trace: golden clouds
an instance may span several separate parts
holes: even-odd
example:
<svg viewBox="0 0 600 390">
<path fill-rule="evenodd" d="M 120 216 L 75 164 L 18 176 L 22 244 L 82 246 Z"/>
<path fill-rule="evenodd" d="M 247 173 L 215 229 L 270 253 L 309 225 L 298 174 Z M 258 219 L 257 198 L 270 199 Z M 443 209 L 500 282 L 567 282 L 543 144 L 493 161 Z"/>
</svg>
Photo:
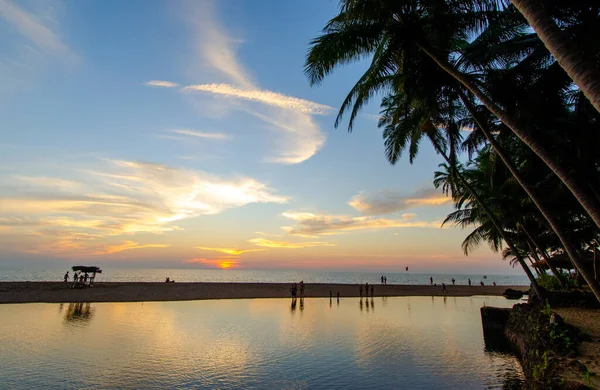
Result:
<svg viewBox="0 0 600 390">
<path fill-rule="evenodd" d="M 125 241 L 121 244 L 107 245 L 102 249 L 92 254 L 96 255 L 111 254 L 128 250 L 150 248 L 165 248 L 171 246 L 168 244 L 142 244 L 142 245 L 137 242 L 131 241 Z"/>
<path fill-rule="evenodd" d="M 5 231 L 27 234 L 44 239 L 33 250 L 44 248 L 50 254 L 99 254 L 110 254 L 131 249 L 164 247 L 164 244 L 141 244 L 131 241 L 105 248 L 100 246 L 102 238 L 143 233 L 161 234 L 181 230 L 175 221 L 206 215 L 215 215 L 227 209 L 239 207 L 253 203 L 287 203 L 288 197 L 277 195 L 263 183 L 248 177 L 222 178 L 199 171 L 175 169 L 164 165 L 122 160 L 113 160 L 110 165 L 96 171 L 77 171 L 86 175 L 84 181 L 77 182 L 60 178 L 45 178 L 36 184 L 35 180 L 26 180 L 27 192 L 35 195 L 0 197 L 0 223 Z M 17 193 L 22 178 L 14 178 L 14 187 Z M 69 192 L 62 190 L 68 184 Z M 31 186 L 37 190 L 32 193 Z"/>
<path fill-rule="evenodd" d="M 356 230 L 392 228 L 420 227 L 427 228 L 438 228 L 442 225 L 434 220 L 434 222 L 414 221 L 415 214 L 406 214 L 400 219 L 392 219 L 374 218 L 365 216 L 357 217 L 344 216 L 320 215 L 310 213 L 289 211 L 282 213 L 282 216 L 297 222 L 297 225 L 292 227 L 283 227 L 290 235 L 303 236 L 327 235 Z"/>
<path fill-rule="evenodd" d="M 264 249 L 247 249 L 243 250 L 227 248 L 222 248 L 200 247 L 195 247 L 196 249 L 200 249 L 210 251 L 214 251 L 236 256 L 244 253 L 251 252 L 255 252 L 264 251 Z"/>
<path fill-rule="evenodd" d="M 411 195 L 404 195 L 394 191 L 382 190 L 371 194 L 362 193 L 355 196 L 347 203 L 362 214 L 370 215 L 387 214 L 412 208 L 426 206 L 438 206 L 448 203 L 451 199 L 443 194 L 433 190 L 427 190 L 419 191 Z"/>
<path fill-rule="evenodd" d="M 275 241 L 263 238 L 255 238 L 248 240 L 248 242 L 261 247 L 272 248 L 298 249 L 304 248 L 324 246 L 336 246 L 330 243 L 324 242 L 295 242 L 279 241 Z"/>
</svg>

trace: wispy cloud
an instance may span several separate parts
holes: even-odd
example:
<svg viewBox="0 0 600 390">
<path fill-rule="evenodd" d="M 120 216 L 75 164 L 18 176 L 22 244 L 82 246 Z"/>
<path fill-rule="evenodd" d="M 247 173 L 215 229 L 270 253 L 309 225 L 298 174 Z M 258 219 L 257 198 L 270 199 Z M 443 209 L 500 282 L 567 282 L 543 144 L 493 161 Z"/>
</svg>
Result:
<svg viewBox="0 0 600 390">
<path fill-rule="evenodd" d="M 330 112 L 331 107 L 299 98 L 284 95 L 280 93 L 265 90 L 255 89 L 245 89 L 237 88 L 231 85 L 225 84 L 202 84 L 188 86 L 184 88 L 187 91 L 200 91 L 241 99 L 260 102 L 272 106 L 308 114 L 320 115 L 324 115 Z"/>
<path fill-rule="evenodd" d="M 23 36 L 33 43 L 39 48 L 50 54 L 62 56 L 74 56 L 68 46 L 62 42 L 58 35 L 49 26 L 45 24 L 34 14 L 25 10 L 9 0 L 0 0 L 0 17 L 10 24 Z"/>
<path fill-rule="evenodd" d="M 199 246 L 194 248 L 209 251 L 213 251 L 223 253 L 229 255 L 236 256 L 249 252 L 257 252 L 266 250 L 264 249 L 246 249 L 240 250 L 242 249 L 226 248 L 219 248 L 203 247 Z"/>
<path fill-rule="evenodd" d="M 60 35 L 61 26 L 60 22 L 61 18 L 60 11 L 63 7 L 61 1 L 57 0 L 52 7 L 43 7 L 37 2 L 15 2 L 8 0 L 0 0 L 0 28 L 5 32 L 13 32 L 16 39 L 4 40 L 2 50 L 3 57 L 0 63 L 0 82 L 2 86 L 0 97 L 6 97 L 30 88 L 38 76 L 46 71 L 54 64 L 60 63 L 61 67 L 76 65 L 80 62 L 79 56 L 75 54 L 63 40 Z"/>
<path fill-rule="evenodd" d="M 220 96 L 219 102 L 225 103 L 228 108 L 247 112 L 268 123 L 271 127 L 280 132 L 281 136 L 275 139 L 276 147 L 268 148 L 279 152 L 267 157 L 265 161 L 286 164 L 297 164 L 309 159 L 323 146 L 325 138 L 319 127 L 312 119 L 311 115 L 323 115 L 329 112 L 330 107 L 303 99 L 287 95 L 283 93 L 264 90 L 255 82 L 238 57 L 237 48 L 242 41 L 231 37 L 219 22 L 215 1 L 206 0 L 186 2 L 185 14 L 194 34 L 194 46 L 198 60 L 193 73 L 214 82 L 187 86 L 184 90 L 190 91 L 203 92 L 216 98 Z M 249 104 L 253 102 L 260 104 Z"/>
<path fill-rule="evenodd" d="M 185 129 L 174 129 L 176 130 L 170 130 L 171 134 L 172 133 L 194 137 L 206 139 L 221 140 L 225 140 L 231 138 L 230 136 L 224 133 L 219 133 L 203 132 Z"/>
<path fill-rule="evenodd" d="M 170 246 L 170 244 L 139 244 L 138 242 L 130 241 L 125 241 L 121 244 L 107 245 L 102 249 L 92 254 L 99 255 L 112 254 L 128 250 L 150 248 L 165 248 Z"/>
<path fill-rule="evenodd" d="M 173 82 L 167 81 L 155 80 L 151 80 L 145 83 L 144 84 L 144 85 L 152 87 L 175 88 L 174 87 L 179 87 L 179 84 Z"/>
<path fill-rule="evenodd" d="M 410 195 L 403 194 L 395 191 L 383 190 L 372 193 L 361 193 L 353 197 L 348 204 L 361 213 L 367 215 L 372 215 L 387 214 L 422 206 L 437 206 L 445 204 L 451 201 L 451 199 L 438 191 L 432 189 L 428 190 L 422 190 Z"/>
<path fill-rule="evenodd" d="M 215 215 L 225 210 L 255 203 L 286 203 L 289 197 L 277 195 L 267 185 L 249 177 L 222 178 L 199 171 L 178 169 L 158 164 L 120 160 L 111 160 L 108 165 L 96 170 L 83 170 L 78 173 L 85 175 L 85 182 L 74 183 L 70 192 L 64 192 L 61 187 L 47 186 L 51 183 L 63 183 L 60 178 L 46 178 L 42 181 L 31 180 L 24 183 L 28 187 L 13 187 L 14 193 L 9 196 L 0 196 L 0 225 L 9 231 L 34 234 L 54 241 L 59 234 L 61 242 L 53 248 L 63 253 L 64 248 L 81 248 L 82 244 L 67 240 L 66 236 L 74 237 L 78 234 L 90 234 L 102 237 L 129 235 L 140 233 L 162 234 L 182 229 L 175 224 L 181 220 L 206 215 Z M 96 243 L 86 243 L 87 253 L 97 252 Z M 12 185 L 22 182 L 17 180 Z"/>
<path fill-rule="evenodd" d="M 441 228 L 441 221 L 428 222 L 422 221 L 415 221 L 415 214 L 405 214 L 399 219 L 387 219 L 367 217 L 366 216 L 358 217 L 326 215 L 321 215 L 310 213 L 289 211 L 281 215 L 296 222 L 296 226 L 287 226 L 282 228 L 290 235 L 304 236 L 325 235 L 336 234 L 350 231 L 372 229 L 397 228 L 419 227 L 422 228 Z"/>
<path fill-rule="evenodd" d="M 277 241 L 271 240 L 264 238 L 254 238 L 247 241 L 259 247 L 272 248 L 297 249 L 315 247 L 326 247 L 335 246 L 335 244 L 324 242 L 299 242 Z"/>
</svg>

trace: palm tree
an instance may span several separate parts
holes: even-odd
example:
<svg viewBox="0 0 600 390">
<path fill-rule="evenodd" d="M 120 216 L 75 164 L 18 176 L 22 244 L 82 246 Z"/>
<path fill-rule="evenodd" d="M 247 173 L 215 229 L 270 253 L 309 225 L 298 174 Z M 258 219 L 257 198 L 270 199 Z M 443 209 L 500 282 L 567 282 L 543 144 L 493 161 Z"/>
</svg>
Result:
<svg viewBox="0 0 600 390">
<path fill-rule="evenodd" d="M 572 244 L 566 232 L 561 227 L 558 220 L 552 211 L 546 207 L 534 189 L 524 178 L 518 170 L 501 145 L 497 142 L 486 124 L 481 120 L 473 104 L 465 94 L 459 91 L 459 95 L 466 108 L 472 116 L 478 127 L 482 132 L 496 153 L 501 159 L 515 179 L 533 202 L 543 217 L 548 223 L 553 231 L 557 236 L 573 264 L 581 274 L 599 302 L 600 300 L 600 286 L 595 278 L 584 268 L 580 258 L 575 248 Z M 558 279 L 558 273 L 555 273 Z"/>
<path fill-rule="evenodd" d="M 600 69 L 597 64 L 589 60 L 585 52 L 578 47 L 570 38 L 567 33 L 561 30 L 552 17 L 541 2 L 537 0 L 510 0 L 511 3 L 519 10 L 559 64 L 589 100 L 599 113 L 600 111 Z"/>
<path fill-rule="evenodd" d="M 445 113 L 435 111 L 435 107 L 430 106 L 418 101 L 410 101 L 406 94 L 385 97 L 382 104 L 383 108 L 378 126 L 384 128 L 383 136 L 385 141 L 387 159 L 392 163 L 397 162 L 404 150 L 408 149 L 411 163 L 415 158 L 420 140 L 424 137 L 428 138 L 436 151 L 445 160 L 450 172 L 449 176 L 453 178 L 453 181 L 449 181 L 446 188 L 453 188 L 457 186 L 456 179 L 460 186 L 464 188 L 487 217 L 491 225 L 495 228 L 498 246 L 502 239 L 514 253 L 519 253 L 514 246 L 511 239 L 507 236 L 497 217 L 478 193 L 470 182 L 463 177 L 456 165 L 455 150 L 460 138 L 459 129 L 452 117 L 443 118 Z M 542 294 L 532 273 L 521 256 L 517 255 L 518 260 L 531 282 L 535 292 L 541 298 Z M 434 125 L 432 118 L 446 129 L 446 139 L 442 135 L 439 128 Z M 449 145 L 450 157 L 444 149 L 444 145 Z M 452 103 L 452 99 L 447 99 Z"/>
<path fill-rule="evenodd" d="M 373 55 L 371 65 L 350 92 L 340 109 L 336 123 L 337 127 L 345 111 L 353 106 L 349 124 L 350 131 L 356 115 L 375 93 L 392 89 L 393 75 L 402 75 L 405 63 L 422 63 L 430 70 L 432 66 L 421 58 L 424 54 L 435 63 L 437 67 L 462 84 L 534 152 L 566 185 L 600 229 L 600 202 L 582 180 L 556 161 L 553 154 L 535 133 L 520 124 L 519 120 L 494 102 L 480 87 L 476 79 L 458 70 L 451 60 L 452 54 L 458 52 L 457 42 L 464 42 L 471 33 L 489 21 L 491 13 L 487 11 L 475 11 L 463 12 L 470 2 L 455 0 L 452 6 L 443 2 L 385 0 L 342 0 L 340 13 L 327 24 L 322 35 L 313 41 L 307 57 L 305 71 L 312 85 L 318 84 L 338 66 Z M 399 82 L 407 82 L 407 76 Z"/>
</svg>

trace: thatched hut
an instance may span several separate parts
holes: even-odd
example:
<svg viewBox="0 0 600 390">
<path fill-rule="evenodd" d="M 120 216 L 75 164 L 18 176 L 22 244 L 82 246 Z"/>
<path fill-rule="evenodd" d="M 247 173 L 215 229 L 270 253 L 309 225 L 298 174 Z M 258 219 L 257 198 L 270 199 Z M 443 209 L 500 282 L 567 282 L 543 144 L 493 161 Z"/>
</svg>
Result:
<svg viewBox="0 0 600 390">
<path fill-rule="evenodd" d="M 72 269 L 75 274 L 74 279 L 73 287 L 81 287 L 92 286 L 97 273 L 102 273 L 102 271 L 99 267 L 95 266 L 73 266 Z M 76 277 L 78 271 L 79 273 L 79 277 Z"/>
</svg>

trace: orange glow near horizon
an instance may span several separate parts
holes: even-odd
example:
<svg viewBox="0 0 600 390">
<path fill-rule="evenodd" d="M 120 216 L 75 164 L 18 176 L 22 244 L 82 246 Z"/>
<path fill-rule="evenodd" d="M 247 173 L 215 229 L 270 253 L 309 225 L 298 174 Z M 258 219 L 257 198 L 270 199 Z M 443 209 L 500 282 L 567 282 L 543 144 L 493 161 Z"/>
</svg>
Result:
<svg viewBox="0 0 600 390">
<path fill-rule="evenodd" d="M 218 267 L 222 269 L 227 269 L 236 268 L 238 264 L 238 262 L 234 261 L 221 261 L 217 263 Z"/>
</svg>

